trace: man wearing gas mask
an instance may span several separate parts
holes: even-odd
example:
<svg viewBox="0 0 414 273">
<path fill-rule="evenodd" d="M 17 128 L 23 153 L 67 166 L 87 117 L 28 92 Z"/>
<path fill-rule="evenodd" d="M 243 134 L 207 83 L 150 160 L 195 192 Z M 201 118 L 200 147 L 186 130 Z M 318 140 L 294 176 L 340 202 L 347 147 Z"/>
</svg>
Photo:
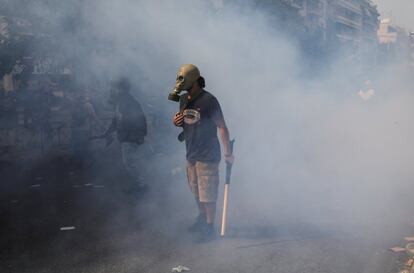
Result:
<svg viewBox="0 0 414 273">
<path fill-rule="evenodd" d="M 226 162 L 232 164 L 234 159 L 230 146 L 229 134 L 219 102 L 212 94 L 204 90 L 205 82 L 197 67 L 191 64 L 187 64 L 180 67 L 176 80 L 176 85 L 174 91 L 170 94 L 169 99 L 180 102 L 180 111 L 175 114 L 173 118 L 174 125 L 183 128 L 182 137 L 186 145 L 187 170 L 188 182 L 191 190 L 194 195 L 199 210 L 199 214 L 194 224 L 189 227 L 189 232 L 200 232 L 200 236 L 199 241 L 208 241 L 215 238 L 214 224 L 219 182 L 219 163 L 221 159 L 221 153 L 219 140 L 217 136 L 217 130 L 219 133 L 220 139 L 223 145 L 224 157 Z M 187 91 L 186 94 L 179 96 L 180 91 Z"/>
<path fill-rule="evenodd" d="M 143 147 L 144 139 L 147 134 L 147 123 L 144 113 L 140 104 L 130 93 L 130 81 L 126 78 L 122 78 L 111 83 L 110 98 L 109 103 L 113 105 L 115 109 L 115 113 L 110 125 L 103 136 L 110 139 L 111 135 L 116 131 L 117 138 L 121 145 L 122 157 L 123 163 L 133 183 L 124 183 L 125 185 L 124 191 L 128 193 L 143 193 L 147 188 L 147 184 L 144 183 L 144 175 L 145 171 L 143 167 L 144 163 Z"/>
</svg>

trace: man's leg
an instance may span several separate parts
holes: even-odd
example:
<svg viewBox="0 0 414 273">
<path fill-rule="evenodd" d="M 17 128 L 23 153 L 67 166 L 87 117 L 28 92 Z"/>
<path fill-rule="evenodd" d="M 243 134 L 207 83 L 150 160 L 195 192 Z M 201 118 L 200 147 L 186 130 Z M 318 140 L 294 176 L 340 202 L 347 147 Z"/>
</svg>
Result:
<svg viewBox="0 0 414 273">
<path fill-rule="evenodd" d="M 121 144 L 123 164 L 128 173 L 128 174 L 132 180 L 130 183 L 125 183 L 129 186 L 127 190 L 131 191 L 138 190 L 142 187 L 143 187 L 142 182 L 140 176 L 141 175 L 140 171 L 140 167 L 141 167 L 138 160 L 137 159 L 139 156 L 139 145 L 135 143 L 130 143 L 126 142 Z"/>
<path fill-rule="evenodd" d="M 130 180 L 133 178 L 132 169 L 131 164 L 132 166 L 131 151 L 131 147 L 130 143 L 121 143 L 121 150 L 123 165 L 125 169 L 128 176 L 128 180 L 127 181 L 123 181 L 122 185 L 123 191 L 127 193 L 131 188 L 131 184 L 132 184 Z"/>
<path fill-rule="evenodd" d="M 209 224 L 213 225 L 215 220 L 216 208 L 216 202 L 206 202 L 202 204 L 205 210 L 206 214 L 206 218 L 207 224 Z"/>
<path fill-rule="evenodd" d="M 196 168 L 195 164 L 193 163 L 188 162 L 187 167 L 187 173 L 188 183 L 191 191 L 195 198 L 196 203 L 199 211 L 199 215 L 198 215 L 196 220 L 188 229 L 189 232 L 193 232 L 200 231 L 202 227 L 206 222 L 206 212 L 204 204 L 200 202 L 199 197 L 198 186 L 198 182 Z"/>
<path fill-rule="evenodd" d="M 73 128 L 72 131 L 73 156 L 73 161 L 74 165 L 77 169 L 78 170 L 82 170 L 85 165 L 85 164 L 88 159 L 89 147 L 88 148 L 89 142 L 89 138 L 88 134 L 84 130 Z"/>
<path fill-rule="evenodd" d="M 211 240 L 215 238 L 214 225 L 215 216 L 216 210 L 216 205 L 218 194 L 219 178 L 218 163 L 211 163 L 197 162 L 196 167 L 198 182 L 199 198 L 201 205 L 204 209 L 206 213 L 206 224 L 204 228 L 199 241 L 202 242 Z"/>
<path fill-rule="evenodd" d="M 203 216 L 206 220 L 206 209 L 204 203 L 201 203 L 198 196 L 195 198 L 195 202 L 196 201 L 200 216 L 201 215 L 203 215 Z"/>
<path fill-rule="evenodd" d="M 137 144 L 136 149 L 133 155 L 133 159 L 134 165 L 133 163 L 134 168 L 134 172 L 136 180 L 138 187 L 142 187 L 146 188 L 148 185 L 148 180 L 149 178 L 148 173 L 146 167 L 145 146 L 147 144 Z"/>
</svg>

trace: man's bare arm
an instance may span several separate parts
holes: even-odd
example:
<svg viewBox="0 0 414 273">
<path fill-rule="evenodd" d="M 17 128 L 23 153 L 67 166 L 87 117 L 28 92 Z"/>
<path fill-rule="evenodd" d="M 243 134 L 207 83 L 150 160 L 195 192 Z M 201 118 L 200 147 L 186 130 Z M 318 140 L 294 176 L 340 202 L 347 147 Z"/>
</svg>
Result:
<svg viewBox="0 0 414 273">
<path fill-rule="evenodd" d="M 221 141 L 223 145 L 225 161 L 228 163 L 232 164 L 234 160 L 234 157 L 231 150 L 230 143 L 230 134 L 228 129 L 224 121 L 218 123 L 218 129 Z"/>
</svg>

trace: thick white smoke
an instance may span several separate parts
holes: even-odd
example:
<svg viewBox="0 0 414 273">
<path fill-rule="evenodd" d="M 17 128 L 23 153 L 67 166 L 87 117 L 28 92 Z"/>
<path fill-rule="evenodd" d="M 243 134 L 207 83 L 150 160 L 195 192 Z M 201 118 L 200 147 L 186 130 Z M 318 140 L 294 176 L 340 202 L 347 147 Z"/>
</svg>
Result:
<svg viewBox="0 0 414 273">
<path fill-rule="evenodd" d="M 221 6 L 208 1 L 118 0 L 120 1 L 98 0 L 83 3 L 78 6 L 83 18 L 82 26 L 67 38 L 66 51 L 75 57 L 78 53 L 89 52 L 88 56 L 81 55 L 84 70 L 103 79 L 127 73 L 146 94 L 157 95 L 160 99 L 157 106 L 173 113 L 177 106 L 166 99 L 173 86 L 177 69 L 182 63 L 195 63 L 206 79 L 207 87 L 220 101 L 232 136 L 236 138 L 234 175 L 231 196 L 231 216 L 234 225 L 277 225 L 285 221 L 304 221 L 322 224 L 327 223 L 348 226 L 382 226 L 391 220 L 398 219 L 407 201 L 406 191 L 411 189 L 412 167 L 414 152 L 412 142 L 414 131 L 411 84 L 394 70 L 378 69 L 378 75 L 369 75 L 376 95 L 364 102 L 357 94 L 363 86 L 365 74 L 356 80 L 353 67 L 337 65 L 324 77 L 308 81 L 302 71 L 302 62 L 296 43 L 288 39 L 274 26 L 269 26 L 264 15 L 247 7 L 216 9 Z M 39 11 L 60 20 L 59 15 L 43 6 Z M 190 192 L 183 192 L 182 197 L 191 199 Z M 98 42 L 93 45 L 91 35 Z M 184 162 L 181 153 L 177 158 Z"/>
</svg>

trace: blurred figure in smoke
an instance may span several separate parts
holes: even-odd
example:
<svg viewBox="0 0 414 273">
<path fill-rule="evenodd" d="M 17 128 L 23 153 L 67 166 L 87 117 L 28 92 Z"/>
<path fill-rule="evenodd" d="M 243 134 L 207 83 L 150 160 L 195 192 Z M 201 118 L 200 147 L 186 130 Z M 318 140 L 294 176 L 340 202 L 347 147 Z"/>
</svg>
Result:
<svg viewBox="0 0 414 273">
<path fill-rule="evenodd" d="M 16 99 L 16 95 L 14 91 L 6 92 L 0 89 L 0 131 L 2 132 L 2 136 L 0 138 L 5 138 L 7 145 L 14 145 L 16 137 L 16 130 L 18 123 L 17 108 Z"/>
<path fill-rule="evenodd" d="M 371 82 L 370 80 L 366 80 L 365 83 L 365 90 L 359 90 L 358 94 L 364 102 L 370 100 L 374 95 L 375 97 L 375 91 L 372 87 Z"/>
<path fill-rule="evenodd" d="M 73 149 L 74 157 L 77 167 L 82 168 L 84 163 L 88 165 L 93 164 L 93 158 L 92 153 L 90 150 L 90 138 L 97 133 L 94 132 L 96 127 L 100 128 L 102 133 L 103 125 L 96 113 L 95 109 L 93 105 L 90 101 L 89 97 L 86 91 L 83 93 L 77 95 L 72 103 L 71 116 L 71 129 Z"/>
<path fill-rule="evenodd" d="M 224 148 L 224 157 L 226 162 L 232 164 L 234 159 L 231 151 L 228 131 L 219 102 L 213 95 L 203 89 L 205 86 L 204 78 L 200 76 L 198 68 L 193 65 L 183 65 L 178 72 L 175 92 L 184 90 L 189 93 L 180 96 L 180 112 L 176 113 L 173 118 L 173 122 L 175 126 L 183 127 L 184 131 L 184 139 L 186 144 L 187 172 L 189 186 L 194 196 L 199 209 L 199 214 L 195 222 L 188 230 L 191 232 L 201 232 L 200 237 L 198 241 L 202 242 L 211 240 L 215 238 L 214 224 L 219 182 L 219 163 L 221 158 L 220 145 L 217 135 L 217 128 Z"/>
<path fill-rule="evenodd" d="M 34 115 L 33 121 L 36 128 L 40 132 L 41 142 L 42 150 L 44 145 L 45 144 L 50 144 L 52 137 L 52 127 L 50 122 L 51 114 L 51 108 L 53 103 L 54 97 L 51 91 L 50 81 L 45 81 L 41 83 L 40 87 L 36 92 L 34 100 L 35 108 L 33 109 Z"/>
<path fill-rule="evenodd" d="M 116 131 L 117 138 L 121 145 L 122 155 L 124 166 L 131 178 L 133 182 L 128 184 L 127 193 L 137 193 L 144 192 L 147 188 L 147 184 L 143 181 L 145 180 L 144 173 L 145 171 L 143 167 L 145 161 L 143 147 L 144 139 L 147 134 L 147 124 L 145 115 L 140 104 L 130 93 L 131 86 L 129 80 L 126 78 L 121 78 L 111 84 L 110 97 L 110 102 L 115 108 L 115 114 L 109 127 L 103 135 L 107 137 Z"/>
</svg>

